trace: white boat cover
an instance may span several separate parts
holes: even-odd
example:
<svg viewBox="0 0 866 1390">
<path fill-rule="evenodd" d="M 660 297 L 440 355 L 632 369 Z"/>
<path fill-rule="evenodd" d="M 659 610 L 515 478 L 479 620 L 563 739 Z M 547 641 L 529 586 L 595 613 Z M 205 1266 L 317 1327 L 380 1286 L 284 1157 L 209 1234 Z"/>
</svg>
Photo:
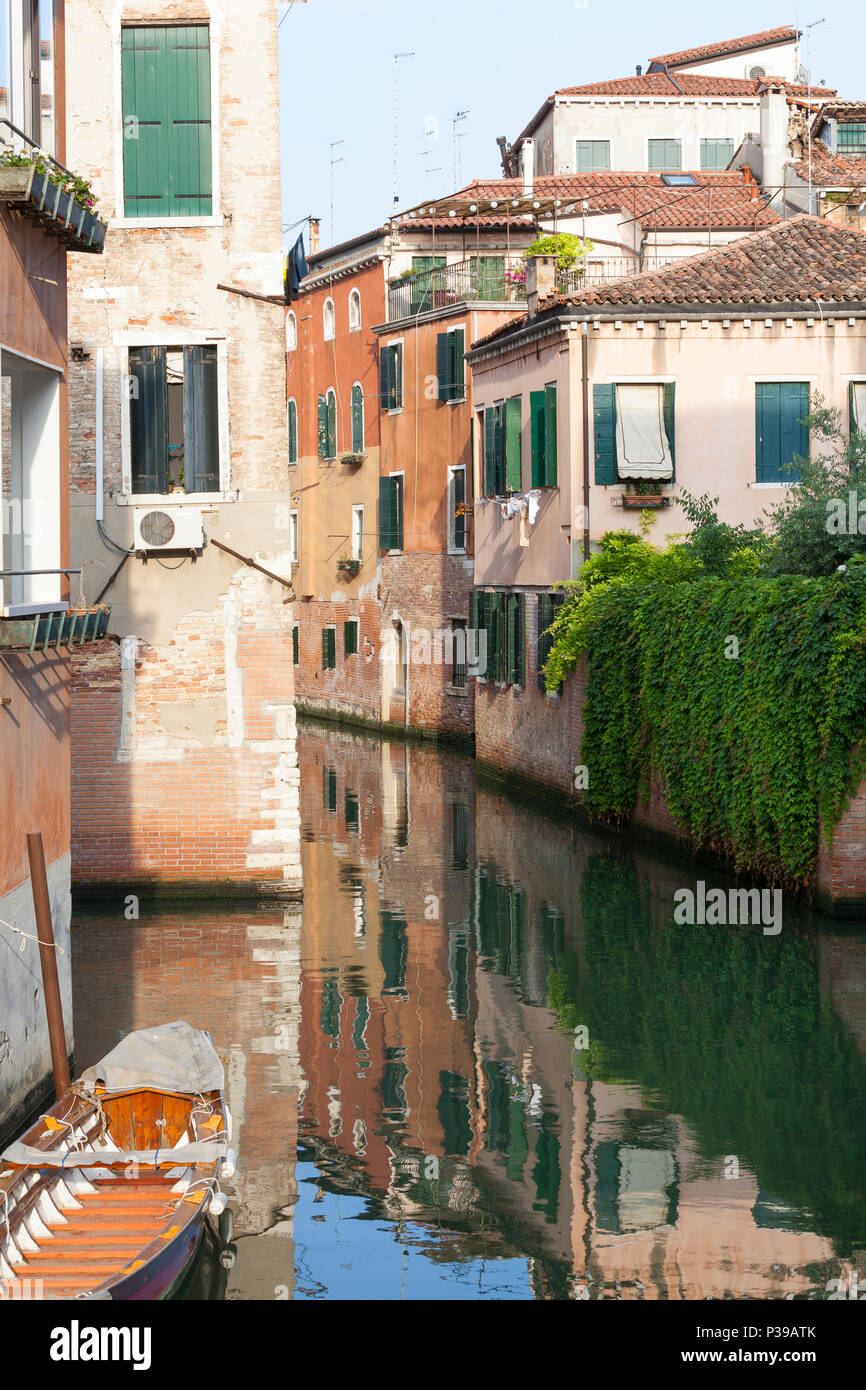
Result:
<svg viewBox="0 0 866 1390">
<path fill-rule="evenodd" d="M 10 1145 L 0 1157 L 0 1162 L 29 1167 L 70 1169 L 75 1168 L 96 1169 L 111 1165 L 134 1163 L 146 1167 L 169 1163 L 175 1168 L 215 1162 L 227 1153 L 225 1137 L 219 1136 L 212 1140 L 194 1142 L 178 1148 L 146 1151 L 132 1151 L 112 1149 L 70 1150 L 63 1148 L 45 1151 L 18 1141 Z"/>
<path fill-rule="evenodd" d="M 110 1094 L 145 1086 L 191 1096 L 210 1091 L 222 1091 L 224 1087 L 224 1069 L 207 1033 L 180 1020 L 153 1028 L 130 1033 L 100 1062 L 83 1073 L 78 1084 L 92 1091 L 99 1081 Z"/>
</svg>

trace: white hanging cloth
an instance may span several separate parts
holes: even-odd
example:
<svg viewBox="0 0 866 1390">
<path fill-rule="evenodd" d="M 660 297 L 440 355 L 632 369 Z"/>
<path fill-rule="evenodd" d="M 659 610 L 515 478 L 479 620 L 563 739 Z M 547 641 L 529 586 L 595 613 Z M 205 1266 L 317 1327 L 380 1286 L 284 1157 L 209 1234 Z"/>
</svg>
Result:
<svg viewBox="0 0 866 1390">
<path fill-rule="evenodd" d="M 866 381 L 852 382 L 853 416 L 853 424 L 857 430 L 866 432 Z"/>
<path fill-rule="evenodd" d="M 618 474 L 620 478 L 646 478 L 671 479 L 673 472 L 673 464 L 664 423 L 663 386 L 650 384 L 616 385 L 616 441 Z"/>
</svg>

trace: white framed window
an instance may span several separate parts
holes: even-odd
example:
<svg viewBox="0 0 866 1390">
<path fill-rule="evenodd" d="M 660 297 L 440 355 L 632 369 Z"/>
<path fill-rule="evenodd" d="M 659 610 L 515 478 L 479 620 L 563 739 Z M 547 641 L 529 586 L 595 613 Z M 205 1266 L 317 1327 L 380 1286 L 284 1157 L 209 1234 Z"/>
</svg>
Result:
<svg viewBox="0 0 866 1390">
<path fill-rule="evenodd" d="M 447 544 L 448 552 L 452 554 L 465 554 L 466 547 L 466 469 L 463 465 L 448 467 L 448 527 Z"/>
<path fill-rule="evenodd" d="M 294 398 L 290 398 L 287 404 L 287 418 L 286 422 L 287 432 L 287 453 L 288 463 L 292 465 L 298 463 L 298 417 L 297 404 Z"/>
<path fill-rule="evenodd" d="M 0 579 L 0 615 L 11 616 L 65 609 L 68 605 L 61 600 L 61 576 L 56 572 L 62 564 L 60 447 L 61 443 L 60 404 L 61 374 L 56 370 L 3 349 L 0 361 L 0 434 L 4 444 L 2 491 L 0 498 L 0 568 L 27 572 Z"/>
<path fill-rule="evenodd" d="M 365 510 L 363 505 L 353 505 L 352 512 L 351 555 L 352 560 L 363 561 L 364 534 L 364 518 Z"/>
<path fill-rule="evenodd" d="M 54 103 L 54 21 L 52 0 L 0 0 L 0 117 L 10 120 L 51 154 L 55 148 Z M 5 127 L 0 133 L 7 142 L 13 142 L 12 132 Z"/>
<path fill-rule="evenodd" d="M 295 312 L 290 310 L 286 318 L 286 353 L 297 351 L 298 337 L 297 320 Z"/>
<path fill-rule="evenodd" d="M 325 302 L 323 308 L 323 331 L 325 341 L 330 341 L 334 339 L 336 335 L 336 318 L 334 301 L 329 297 Z"/>
<path fill-rule="evenodd" d="M 289 516 L 289 556 L 291 564 L 297 564 L 299 561 L 299 514 L 297 509 L 291 509 Z"/>
<path fill-rule="evenodd" d="M 361 297 L 360 293 L 357 289 L 353 289 L 350 294 L 349 299 L 349 328 L 350 332 L 356 332 L 361 330 L 362 324 L 362 318 Z"/>
</svg>

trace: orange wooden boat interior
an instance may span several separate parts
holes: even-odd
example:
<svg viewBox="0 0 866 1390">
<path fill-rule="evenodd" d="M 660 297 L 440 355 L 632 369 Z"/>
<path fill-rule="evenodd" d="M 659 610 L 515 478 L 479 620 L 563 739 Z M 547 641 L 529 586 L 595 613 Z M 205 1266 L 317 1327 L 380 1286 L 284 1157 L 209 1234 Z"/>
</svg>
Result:
<svg viewBox="0 0 866 1390">
<path fill-rule="evenodd" d="M 81 1297 L 150 1299 L 166 1297 L 193 1257 L 225 1156 L 226 1116 L 221 1093 L 215 1091 L 192 1097 L 145 1087 L 110 1095 L 97 1086 L 92 1094 L 74 1086 L 0 1161 L 0 1287 L 5 1295 L 67 1299 Z M 27 1146 L 28 1165 L 9 1161 L 19 1145 Z M 42 1166 L 35 1150 L 51 1159 L 52 1166 Z"/>
</svg>

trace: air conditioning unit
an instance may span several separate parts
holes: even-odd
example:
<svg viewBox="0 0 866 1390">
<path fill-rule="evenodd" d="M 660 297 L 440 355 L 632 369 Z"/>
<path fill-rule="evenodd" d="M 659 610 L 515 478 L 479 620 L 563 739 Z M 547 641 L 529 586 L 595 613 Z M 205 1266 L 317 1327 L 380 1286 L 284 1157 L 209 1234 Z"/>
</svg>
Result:
<svg viewBox="0 0 866 1390">
<path fill-rule="evenodd" d="M 167 506 L 163 507 L 135 508 L 133 512 L 134 550 L 146 552 L 198 551 L 204 548 L 204 533 L 201 509 L 187 506 Z"/>
</svg>

